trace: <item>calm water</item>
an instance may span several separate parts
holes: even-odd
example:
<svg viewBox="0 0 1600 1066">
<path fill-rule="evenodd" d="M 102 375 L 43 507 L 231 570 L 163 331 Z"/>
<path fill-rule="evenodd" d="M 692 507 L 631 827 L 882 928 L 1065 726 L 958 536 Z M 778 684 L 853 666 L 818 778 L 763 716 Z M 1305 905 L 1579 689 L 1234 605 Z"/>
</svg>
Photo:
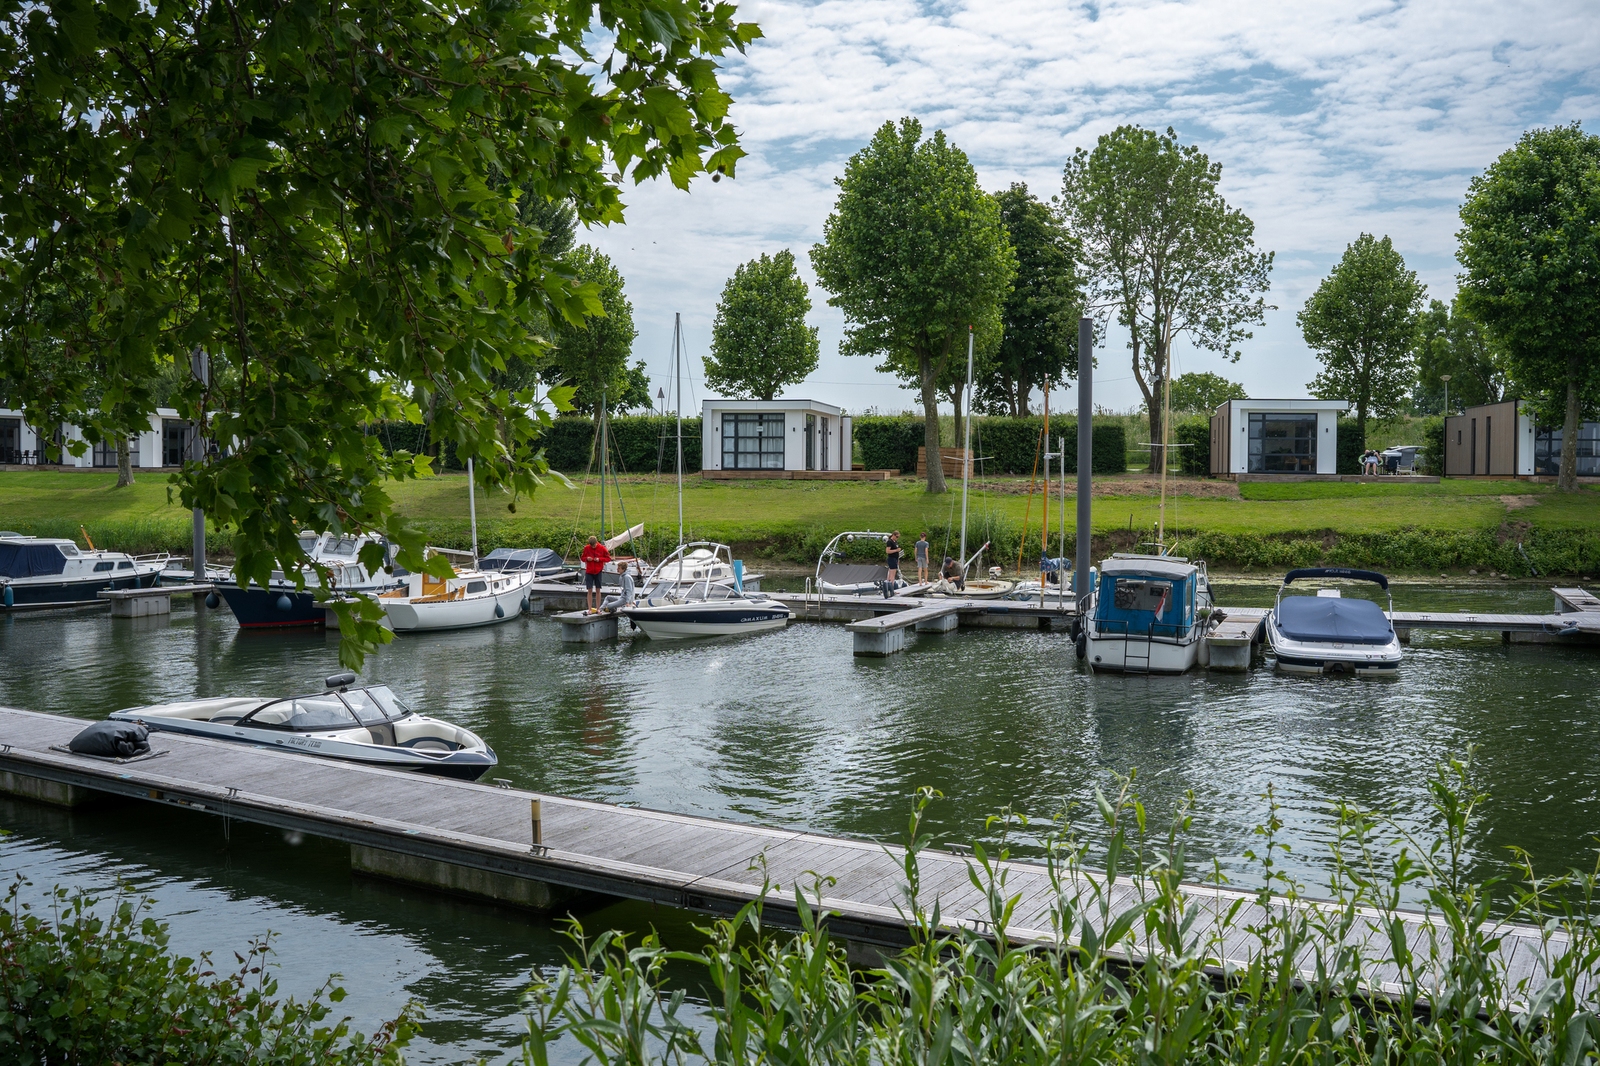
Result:
<svg viewBox="0 0 1600 1066">
<path fill-rule="evenodd" d="M 502 757 L 498 775 L 535 790 L 838 834 L 893 840 L 902 831 L 915 787 L 929 784 L 946 794 L 931 815 L 936 836 L 959 841 L 982 835 L 984 817 L 1007 807 L 1041 817 L 1088 800 L 1113 771 L 1137 767 L 1145 799 L 1158 819 L 1191 789 L 1199 810 L 1189 852 L 1240 877 L 1269 785 L 1281 805 L 1295 873 L 1312 887 L 1325 882 L 1330 800 L 1341 797 L 1426 829 L 1425 777 L 1436 761 L 1477 745 L 1481 786 L 1492 795 L 1473 852 L 1480 874 L 1505 871 L 1511 845 L 1527 849 L 1545 872 L 1589 863 L 1600 816 L 1599 650 L 1499 644 L 1499 638 L 1418 634 L 1395 682 L 1195 674 L 1179 678 L 1094 677 L 1079 671 L 1063 634 L 977 630 L 916 638 L 906 653 L 886 660 L 854 659 L 843 627 L 805 624 L 739 641 L 562 646 L 554 622 L 532 618 L 473 632 L 401 639 L 370 660 L 364 677 L 391 685 L 417 707 L 482 733 Z M 350 877 L 344 847 L 244 826 L 176 811 L 128 807 L 65 813 L 0 800 L 0 875 L 26 875 L 35 896 L 53 884 L 112 886 L 120 878 L 153 895 L 181 950 L 226 953 L 271 929 L 284 990 L 303 994 L 337 970 L 352 995 L 343 1005 L 367 1030 L 411 996 L 425 1001 L 431 1021 L 412 1061 L 456 1061 L 512 1049 L 519 1033 L 518 997 L 529 970 L 560 959 L 560 930 L 533 917 Z M 92 612 L 0 617 L 0 704 L 96 718 L 119 707 L 196 696 L 309 691 L 337 667 L 337 634 L 239 633 L 227 610 L 191 612 L 182 600 L 170 620 L 116 621 Z M 1541 588 L 1396 588 L 1398 609 L 1549 611 L 1550 594 Z M 661 930 L 687 941 L 692 915 L 617 903 L 584 915 L 585 924 Z M 1270 604 L 1270 588 L 1222 589 L 1223 604 Z"/>
</svg>

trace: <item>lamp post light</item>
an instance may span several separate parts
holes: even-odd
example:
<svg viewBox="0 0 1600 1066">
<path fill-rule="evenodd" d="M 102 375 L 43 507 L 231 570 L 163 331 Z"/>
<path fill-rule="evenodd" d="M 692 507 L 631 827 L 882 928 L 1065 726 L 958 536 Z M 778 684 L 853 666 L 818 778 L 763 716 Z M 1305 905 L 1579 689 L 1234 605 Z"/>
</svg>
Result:
<svg viewBox="0 0 1600 1066">
<path fill-rule="evenodd" d="M 1439 379 L 1444 383 L 1444 416 L 1448 417 L 1449 411 L 1448 396 L 1449 398 L 1448 387 L 1452 375 L 1447 374 L 1442 374 Z"/>
</svg>

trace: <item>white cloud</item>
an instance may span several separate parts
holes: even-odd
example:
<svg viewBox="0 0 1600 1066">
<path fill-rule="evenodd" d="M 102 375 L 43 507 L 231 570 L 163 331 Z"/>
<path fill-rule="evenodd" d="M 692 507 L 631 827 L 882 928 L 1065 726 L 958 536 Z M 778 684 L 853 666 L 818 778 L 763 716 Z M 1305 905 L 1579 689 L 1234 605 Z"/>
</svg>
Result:
<svg viewBox="0 0 1600 1066">
<path fill-rule="evenodd" d="M 740 9 L 767 34 L 723 73 L 749 156 L 733 181 L 701 182 L 687 195 L 661 182 L 629 192 L 628 225 L 590 235 L 626 274 L 641 334 L 636 351 L 664 380 L 674 311 L 683 311 L 696 377 L 722 283 L 740 261 L 787 246 L 800 258 L 821 233 L 844 162 L 885 121 L 909 114 L 946 131 L 972 159 L 986 188 L 1024 179 L 1041 196 L 1055 192 L 1065 158 L 1123 122 L 1176 130 L 1223 165 L 1225 194 L 1256 221 L 1258 243 L 1278 253 L 1271 302 L 1279 306 L 1229 372 L 1257 395 L 1300 393 L 1317 368 L 1294 328 L 1294 313 L 1346 245 L 1363 231 L 1390 235 L 1436 296 L 1454 292 L 1456 212 L 1470 178 L 1533 125 L 1600 120 L 1600 25 L 1592 1 L 1562 0 L 1515 5 L 1481 2 L 1285 4 L 1228 0 L 1115 0 L 1100 4 L 1012 0 L 918 4 L 904 0 L 756 1 Z M 791 391 L 860 408 L 910 408 L 913 398 L 863 360 L 834 354 L 844 323 L 815 290 L 813 321 L 823 328 L 823 361 L 813 379 Z M 1103 357 L 1098 397 L 1123 408 L 1138 400 L 1115 332 Z M 1220 368 L 1214 356 L 1193 351 L 1179 354 L 1179 369 Z"/>
</svg>

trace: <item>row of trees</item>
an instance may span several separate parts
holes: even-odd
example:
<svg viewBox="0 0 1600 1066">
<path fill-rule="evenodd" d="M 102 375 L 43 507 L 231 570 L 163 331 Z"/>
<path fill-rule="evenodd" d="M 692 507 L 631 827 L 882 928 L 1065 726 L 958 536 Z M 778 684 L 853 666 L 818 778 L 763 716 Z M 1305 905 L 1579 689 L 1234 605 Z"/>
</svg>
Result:
<svg viewBox="0 0 1600 1066">
<path fill-rule="evenodd" d="M 1361 433 L 1369 417 L 1394 415 L 1407 408 L 1427 413 L 1443 411 L 1446 374 L 1451 399 L 1462 405 L 1497 401 L 1513 393 L 1530 403 L 1540 424 L 1563 426 L 1559 489 L 1576 490 L 1577 433 L 1585 416 L 1600 407 L 1600 140 L 1575 125 L 1530 131 L 1472 182 L 1461 212 L 1458 258 L 1463 268 L 1454 304 L 1432 299 L 1388 239 L 1361 234 L 1297 316 L 1306 340 L 1325 365 L 1310 386 L 1315 395 L 1352 399 Z"/>
</svg>

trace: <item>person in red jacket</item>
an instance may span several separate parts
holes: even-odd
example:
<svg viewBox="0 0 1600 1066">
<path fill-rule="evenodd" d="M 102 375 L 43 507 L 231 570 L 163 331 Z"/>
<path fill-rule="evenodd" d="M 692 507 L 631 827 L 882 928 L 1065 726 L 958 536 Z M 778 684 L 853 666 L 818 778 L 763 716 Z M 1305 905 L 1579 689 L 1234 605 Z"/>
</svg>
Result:
<svg viewBox="0 0 1600 1066">
<path fill-rule="evenodd" d="M 591 535 L 580 556 L 585 568 L 584 583 L 586 594 L 586 610 L 591 612 L 599 609 L 602 597 L 601 590 L 601 575 L 605 565 L 611 561 L 610 553 L 605 544 L 598 541 L 597 537 Z"/>
</svg>

